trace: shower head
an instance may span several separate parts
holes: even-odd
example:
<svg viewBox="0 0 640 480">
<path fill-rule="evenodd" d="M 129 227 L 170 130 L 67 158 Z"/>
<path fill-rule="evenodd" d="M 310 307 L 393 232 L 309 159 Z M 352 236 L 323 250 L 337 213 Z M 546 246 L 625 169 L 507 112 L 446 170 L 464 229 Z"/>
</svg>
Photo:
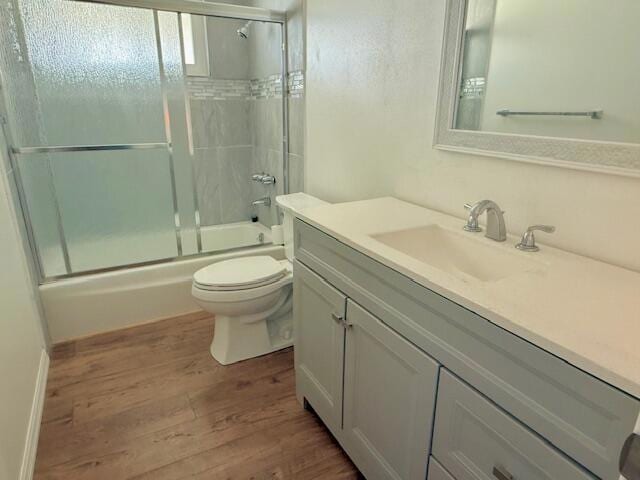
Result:
<svg viewBox="0 0 640 480">
<path fill-rule="evenodd" d="M 237 35 L 241 38 L 244 39 L 248 39 L 249 35 L 249 28 L 252 22 L 253 21 L 248 21 L 245 25 L 236 31 Z"/>
</svg>

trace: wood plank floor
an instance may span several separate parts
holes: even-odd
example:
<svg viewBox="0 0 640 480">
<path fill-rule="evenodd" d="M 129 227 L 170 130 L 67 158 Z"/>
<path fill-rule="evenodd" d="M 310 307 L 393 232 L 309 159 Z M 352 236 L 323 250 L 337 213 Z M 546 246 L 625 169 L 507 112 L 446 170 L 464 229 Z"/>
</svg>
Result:
<svg viewBox="0 0 640 480">
<path fill-rule="evenodd" d="M 37 457 L 35 479 L 95 480 L 146 479 L 357 479 L 359 474 L 318 419 L 296 402 L 294 385 L 293 354 L 291 349 L 225 367 L 218 364 L 208 352 L 215 321 L 205 314 L 195 314 L 88 338 L 55 346 L 53 350 Z"/>
</svg>

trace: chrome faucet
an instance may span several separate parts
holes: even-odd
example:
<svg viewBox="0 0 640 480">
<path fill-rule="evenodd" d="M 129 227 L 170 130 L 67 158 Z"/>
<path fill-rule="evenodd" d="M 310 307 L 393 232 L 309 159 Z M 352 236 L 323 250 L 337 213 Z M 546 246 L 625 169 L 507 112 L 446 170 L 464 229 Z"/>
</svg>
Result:
<svg viewBox="0 0 640 480">
<path fill-rule="evenodd" d="M 273 185 L 277 182 L 275 176 L 269 174 L 263 173 L 259 173 L 261 174 L 253 174 L 251 177 L 252 180 L 256 182 L 262 183 L 264 185 Z"/>
<path fill-rule="evenodd" d="M 260 199 L 253 201 L 251 205 L 254 206 L 261 206 L 270 207 L 271 205 L 271 198 L 269 197 L 265 197 Z"/>
<path fill-rule="evenodd" d="M 466 224 L 464 230 L 472 232 L 478 232 L 482 231 L 478 224 L 478 217 L 487 211 L 487 230 L 485 236 L 495 241 L 502 242 L 506 240 L 506 228 L 504 218 L 504 213 L 500 207 L 494 202 L 490 200 L 483 200 L 473 205 L 465 204 L 465 208 L 469 209 L 469 216 Z"/>
</svg>

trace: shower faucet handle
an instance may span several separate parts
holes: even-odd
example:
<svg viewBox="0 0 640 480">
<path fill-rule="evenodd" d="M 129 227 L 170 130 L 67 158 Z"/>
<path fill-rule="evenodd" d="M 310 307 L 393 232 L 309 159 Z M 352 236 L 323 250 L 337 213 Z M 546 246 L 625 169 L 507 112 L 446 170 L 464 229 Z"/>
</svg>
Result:
<svg viewBox="0 0 640 480">
<path fill-rule="evenodd" d="M 276 179 L 275 176 L 271 175 L 264 175 L 260 180 L 263 185 L 272 185 L 276 183 Z"/>
<path fill-rule="evenodd" d="M 264 173 L 254 174 L 253 174 L 251 178 L 252 180 L 263 184 L 264 185 L 272 185 L 276 183 L 276 178 L 272 175 Z"/>
</svg>

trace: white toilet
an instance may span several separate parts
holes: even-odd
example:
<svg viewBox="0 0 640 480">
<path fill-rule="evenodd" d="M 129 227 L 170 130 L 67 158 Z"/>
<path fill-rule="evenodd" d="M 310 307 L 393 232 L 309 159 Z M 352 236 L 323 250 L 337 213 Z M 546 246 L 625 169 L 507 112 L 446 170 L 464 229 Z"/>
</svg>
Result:
<svg viewBox="0 0 640 480">
<path fill-rule="evenodd" d="M 198 304 L 205 310 L 215 315 L 215 330 L 210 352 L 219 363 L 226 365 L 272 352 L 293 345 L 292 297 L 293 221 L 295 211 L 327 203 L 314 197 L 301 193 L 277 196 L 276 201 L 284 213 L 283 226 L 284 242 L 286 259 L 278 261 L 269 256 L 258 256 L 238 258 L 215 263 L 196 272 L 193 277 L 192 294 Z"/>
</svg>

